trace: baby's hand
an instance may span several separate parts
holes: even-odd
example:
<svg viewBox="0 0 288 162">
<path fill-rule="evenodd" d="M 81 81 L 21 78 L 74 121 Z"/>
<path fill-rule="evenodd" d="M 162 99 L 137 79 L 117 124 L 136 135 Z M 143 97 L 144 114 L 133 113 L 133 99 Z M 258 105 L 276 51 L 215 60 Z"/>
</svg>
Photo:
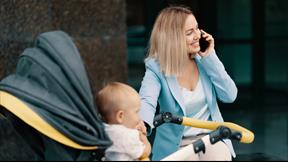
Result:
<svg viewBox="0 0 288 162">
<path fill-rule="evenodd" d="M 140 121 L 136 127 L 136 129 L 140 132 L 145 135 L 147 135 L 147 130 L 143 121 Z"/>
</svg>

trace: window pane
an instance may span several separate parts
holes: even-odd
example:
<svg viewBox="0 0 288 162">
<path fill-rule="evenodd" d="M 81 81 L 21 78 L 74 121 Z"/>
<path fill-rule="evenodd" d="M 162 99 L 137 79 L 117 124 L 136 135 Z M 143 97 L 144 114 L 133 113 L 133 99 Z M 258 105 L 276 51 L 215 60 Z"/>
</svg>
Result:
<svg viewBox="0 0 288 162">
<path fill-rule="evenodd" d="M 252 69 L 251 60 L 251 46 L 246 44 L 238 44 L 232 45 L 228 44 L 224 44 L 219 46 L 218 47 L 218 55 L 224 65 L 226 70 L 234 80 L 237 85 L 247 85 L 251 84 L 251 67 Z"/>
<path fill-rule="evenodd" d="M 284 89 L 286 88 L 288 91 L 288 65 L 287 61 L 288 59 L 287 50 L 288 40 L 284 41 L 272 40 L 268 41 L 266 41 L 266 67 L 266 85 L 270 87 Z"/>
<path fill-rule="evenodd" d="M 221 39 L 250 39 L 251 37 L 251 11 L 250 0 L 236 0 L 238 1 L 230 0 L 219 0 L 217 4 L 218 23 L 217 32 L 217 37 Z"/>
<path fill-rule="evenodd" d="M 288 5 L 288 1 L 286 0 L 276 0 L 278 1 L 272 0 L 266 0 L 266 33 L 265 33 L 268 38 L 271 37 L 280 36 L 281 38 L 286 37 L 287 40 L 288 36 L 288 17 L 287 19 L 288 11 L 287 7 Z"/>
</svg>

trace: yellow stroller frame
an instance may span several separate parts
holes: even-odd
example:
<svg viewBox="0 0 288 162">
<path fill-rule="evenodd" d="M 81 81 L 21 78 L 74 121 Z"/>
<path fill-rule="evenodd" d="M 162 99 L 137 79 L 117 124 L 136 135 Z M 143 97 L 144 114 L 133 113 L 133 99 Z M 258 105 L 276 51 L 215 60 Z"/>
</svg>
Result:
<svg viewBox="0 0 288 162">
<path fill-rule="evenodd" d="M 97 146 L 84 146 L 77 143 L 73 141 L 66 136 L 62 133 L 60 132 L 48 123 L 36 113 L 29 108 L 25 103 L 16 97 L 4 91 L 0 91 L 0 105 L 2 106 L 18 117 L 20 119 L 30 126 L 34 128 L 41 133 L 54 140 L 60 143 L 73 148 L 81 150 L 93 150 L 97 149 Z"/>
</svg>

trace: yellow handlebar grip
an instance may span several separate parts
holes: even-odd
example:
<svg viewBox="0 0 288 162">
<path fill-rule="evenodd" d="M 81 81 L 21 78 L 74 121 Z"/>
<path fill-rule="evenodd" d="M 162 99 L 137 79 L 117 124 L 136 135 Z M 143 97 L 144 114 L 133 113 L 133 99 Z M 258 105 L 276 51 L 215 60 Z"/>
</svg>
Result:
<svg viewBox="0 0 288 162">
<path fill-rule="evenodd" d="M 237 131 L 241 133 L 242 137 L 240 141 L 242 143 L 252 143 L 254 140 L 254 133 L 236 124 L 229 122 L 222 122 L 208 121 L 204 121 L 191 118 L 185 117 L 183 117 L 182 125 L 186 126 L 190 126 L 193 127 L 206 129 L 213 130 L 217 129 L 217 127 L 221 126 L 225 126 L 235 131 Z"/>
</svg>

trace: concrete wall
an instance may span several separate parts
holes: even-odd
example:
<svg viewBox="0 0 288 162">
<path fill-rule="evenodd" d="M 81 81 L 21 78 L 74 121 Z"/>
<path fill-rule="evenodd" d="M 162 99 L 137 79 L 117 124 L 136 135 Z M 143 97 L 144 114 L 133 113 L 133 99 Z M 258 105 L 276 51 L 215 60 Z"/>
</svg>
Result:
<svg viewBox="0 0 288 162">
<path fill-rule="evenodd" d="M 126 47 L 126 21 L 125 0 L 31 0 L 1 0 L 0 6 L 0 80 L 14 71 L 18 60 L 18 56 L 22 53 L 24 49 L 31 46 L 36 36 L 40 33 L 53 30 L 62 30 L 68 33 L 75 41 L 77 47 L 78 47 L 91 80 L 92 86 L 95 93 L 102 87 L 103 83 L 110 81 L 119 81 L 126 82 L 127 78 Z M 33 155 L 17 135 L 4 117 L 0 115 L 0 160 L 24 160 L 33 159 Z"/>
</svg>

